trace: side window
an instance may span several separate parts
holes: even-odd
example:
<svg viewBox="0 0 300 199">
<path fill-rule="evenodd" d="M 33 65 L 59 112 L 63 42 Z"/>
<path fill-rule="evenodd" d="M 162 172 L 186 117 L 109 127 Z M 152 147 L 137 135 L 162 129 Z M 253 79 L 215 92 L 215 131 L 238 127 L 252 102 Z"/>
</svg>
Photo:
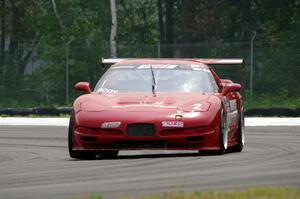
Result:
<svg viewBox="0 0 300 199">
<path fill-rule="evenodd" d="M 222 88 L 220 79 L 213 69 L 211 68 L 208 69 L 211 71 L 212 78 L 213 76 L 214 81 L 216 84 L 217 88 L 217 92 L 220 92 Z"/>
<path fill-rule="evenodd" d="M 218 92 L 219 90 L 219 88 L 215 80 L 215 79 L 211 73 L 209 73 L 210 82 L 211 82 L 213 90 L 213 92 Z"/>
</svg>

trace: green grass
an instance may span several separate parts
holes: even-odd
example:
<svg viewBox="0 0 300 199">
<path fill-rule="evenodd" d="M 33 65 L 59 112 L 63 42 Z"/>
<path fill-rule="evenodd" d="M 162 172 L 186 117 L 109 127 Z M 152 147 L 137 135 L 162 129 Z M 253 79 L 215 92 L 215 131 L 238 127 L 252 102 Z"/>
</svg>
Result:
<svg viewBox="0 0 300 199">
<path fill-rule="evenodd" d="M 298 98 L 282 99 L 278 99 L 275 97 L 265 96 L 267 97 L 261 97 L 253 98 L 252 100 L 248 99 L 244 100 L 244 107 L 246 107 L 246 109 L 261 108 L 288 108 L 293 109 L 300 108 L 300 97 Z"/>
<path fill-rule="evenodd" d="M 291 187 L 258 187 L 256 188 L 251 188 L 243 190 L 226 192 L 216 191 L 198 191 L 190 193 L 167 193 L 160 195 L 149 195 L 133 197 L 123 197 L 123 199 L 300 199 L 300 189 Z M 106 199 L 100 195 L 94 195 L 89 198 L 92 199 Z"/>
<path fill-rule="evenodd" d="M 261 108 L 288 108 L 293 109 L 300 108 L 300 96 L 290 96 L 283 92 L 281 94 L 272 96 L 273 95 L 263 95 L 255 96 L 255 95 L 251 98 L 249 94 L 247 92 L 244 96 L 243 103 L 244 101 L 244 106 L 246 109 Z"/>
</svg>

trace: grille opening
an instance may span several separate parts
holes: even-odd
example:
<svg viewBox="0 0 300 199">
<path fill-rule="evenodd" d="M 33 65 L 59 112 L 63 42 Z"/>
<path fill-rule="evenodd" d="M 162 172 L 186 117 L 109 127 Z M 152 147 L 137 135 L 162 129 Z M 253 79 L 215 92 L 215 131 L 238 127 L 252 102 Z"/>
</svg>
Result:
<svg viewBox="0 0 300 199">
<path fill-rule="evenodd" d="M 152 124 L 136 123 L 138 124 L 128 124 L 127 127 L 127 134 L 130 136 L 153 136 L 155 133 L 155 126 Z"/>
<path fill-rule="evenodd" d="M 188 138 L 187 136 L 187 141 L 194 142 L 198 142 L 203 140 L 205 138 L 201 136 L 189 136 Z"/>
<path fill-rule="evenodd" d="M 89 136 L 81 136 L 81 140 L 87 142 L 96 142 L 97 141 L 97 137 Z"/>
</svg>

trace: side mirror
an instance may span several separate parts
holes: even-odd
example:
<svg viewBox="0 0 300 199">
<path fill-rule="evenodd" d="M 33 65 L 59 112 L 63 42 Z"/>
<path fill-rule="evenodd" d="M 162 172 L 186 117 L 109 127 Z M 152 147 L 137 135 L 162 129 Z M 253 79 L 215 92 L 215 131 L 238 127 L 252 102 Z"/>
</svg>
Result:
<svg viewBox="0 0 300 199">
<path fill-rule="evenodd" d="M 221 81 L 221 83 L 233 83 L 231 80 L 227 79 L 220 79 Z"/>
<path fill-rule="evenodd" d="M 236 83 L 228 83 L 223 85 L 222 94 L 225 95 L 230 92 L 239 92 L 241 88 L 241 85 Z"/>
<path fill-rule="evenodd" d="M 75 85 L 75 89 L 79 91 L 82 91 L 88 94 L 92 92 L 90 87 L 90 83 L 88 82 L 79 82 Z"/>
</svg>

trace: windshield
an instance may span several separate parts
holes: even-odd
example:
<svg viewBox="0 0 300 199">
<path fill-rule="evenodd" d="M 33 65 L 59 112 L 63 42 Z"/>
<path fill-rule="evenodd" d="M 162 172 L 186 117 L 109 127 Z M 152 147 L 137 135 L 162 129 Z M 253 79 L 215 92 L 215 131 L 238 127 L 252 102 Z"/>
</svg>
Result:
<svg viewBox="0 0 300 199">
<path fill-rule="evenodd" d="M 155 92 L 201 92 L 199 93 L 208 92 L 217 92 L 217 87 L 211 73 L 208 69 L 200 68 L 195 68 L 173 65 L 151 65 L 153 69 L 155 81 L 156 83 L 155 88 Z M 120 66 L 114 67 L 108 70 L 105 74 L 99 81 L 96 86 L 94 90 L 96 92 L 151 92 L 153 81 L 151 72 L 150 65 L 131 65 L 129 66 Z"/>
</svg>

